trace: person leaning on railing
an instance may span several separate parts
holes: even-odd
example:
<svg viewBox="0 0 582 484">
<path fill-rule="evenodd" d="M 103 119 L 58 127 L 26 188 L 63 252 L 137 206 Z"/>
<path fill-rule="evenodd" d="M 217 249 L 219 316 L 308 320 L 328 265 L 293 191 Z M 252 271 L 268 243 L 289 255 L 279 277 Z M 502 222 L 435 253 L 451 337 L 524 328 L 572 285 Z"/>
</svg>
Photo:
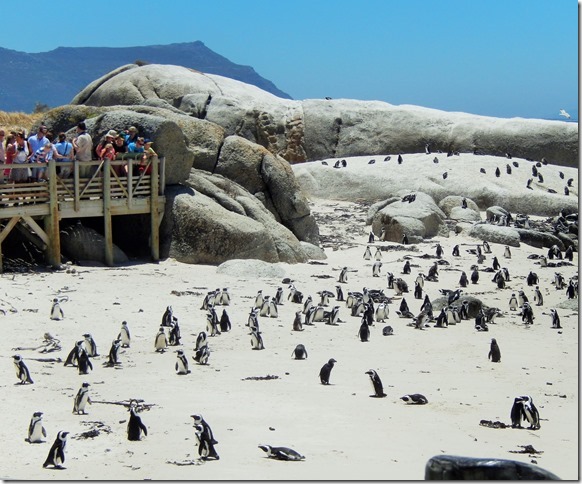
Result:
<svg viewBox="0 0 582 484">
<path fill-rule="evenodd" d="M 73 146 L 71 142 L 67 141 L 65 132 L 58 133 L 58 142 L 54 146 L 57 151 L 53 155 L 57 162 L 69 163 L 73 162 L 74 156 L 74 151 Z M 58 166 L 57 164 L 57 174 L 62 178 L 70 178 L 72 171 L 72 165 Z"/>
<path fill-rule="evenodd" d="M 157 156 L 157 154 L 152 147 L 153 141 L 148 139 L 144 139 L 144 154 L 141 159 L 138 170 L 140 174 L 144 172 L 144 170 L 146 175 L 151 174 L 151 165 L 148 166 L 148 160 L 153 156 Z"/>
<path fill-rule="evenodd" d="M 73 139 L 73 146 L 75 150 L 75 160 L 82 162 L 92 160 L 92 152 L 93 144 L 92 139 L 87 130 L 85 122 L 79 122 L 76 127 L 77 137 Z M 80 177 L 85 178 L 89 177 L 91 173 L 91 166 L 83 166 L 78 168 Z"/>
</svg>

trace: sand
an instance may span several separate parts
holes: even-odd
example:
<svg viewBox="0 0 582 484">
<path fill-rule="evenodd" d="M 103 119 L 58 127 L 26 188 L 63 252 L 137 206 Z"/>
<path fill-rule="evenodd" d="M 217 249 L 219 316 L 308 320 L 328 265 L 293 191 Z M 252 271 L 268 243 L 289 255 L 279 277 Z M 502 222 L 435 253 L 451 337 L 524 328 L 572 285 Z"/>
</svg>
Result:
<svg viewBox="0 0 582 484">
<path fill-rule="evenodd" d="M 418 272 L 426 273 L 434 259 L 417 258 L 423 254 L 435 255 L 434 244 L 440 241 L 450 266 L 440 269 L 440 283 L 425 282 L 425 291 L 433 300 L 440 296 L 438 288 L 456 288 L 461 269 L 467 271 L 477 259 L 465 250 L 476 246 L 477 240 L 455 236 L 430 240 L 406 251 L 384 251 L 381 277 L 372 277 L 372 261 L 363 260 L 369 227 L 364 226 L 366 205 L 312 199 L 312 209 L 320 221 L 327 259 L 319 264 L 278 265 L 271 278 L 233 270 L 222 273 L 217 267 L 185 265 L 172 260 L 114 268 L 69 266 L 69 271 L 2 275 L 3 336 L 0 347 L 3 356 L 0 428 L 3 451 L 0 455 L 1 477 L 9 479 L 91 479 L 262 480 L 269 479 L 388 480 L 423 479 L 426 460 L 439 453 L 510 459 L 537 464 L 565 479 L 578 479 L 578 310 L 559 309 L 563 330 L 551 329 L 549 309 L 566 300 L 566 294 L 551 285 L 555 268 L 542 268 L 526 256 L 547 251 L 523 245 L 512 249 L 512 259 L 503 259 L 503 246 L 492 244 L 493 252 L 480 267 L 490 267 L 493 254 L 510 270 L 511 280 L 503 291 L 491 281 L 493 274 L 482 272 L 480 282 L 465 291 L 504 311 L 487 332 L 476 332 L 472 320 L 444 329 L 415 330 L 396 314 L 400 300 L 395 297 L 387 323 L 394 328 L 394 336 L 382 336 L 383 323 L 374 324 L 369 343 L 357 338 L 360 321 L 340 302 L 340 318 L 345 322 L 333 327 L 319 322 L 301 332 L 292 331 L 293 314 L 302 307 L 287 300 L 288 290 L 281 276 L 290 278 L 301 292 L 318 300 L 317 291 L 334 289 L 341 266 L 351 268 L 342 290 L 383 289 L 388 297 L 395 294 L 386 284 L 387 270 L 406 280 L 411 288 Z M 211 354 L 208 366 L 196 365 L 191 358 L 197 334 L 206 328 L 206 312 L 200 309 L 206 291 L 228 286 L 233 301 L 226 308 L 233 325 L 231 331 L 209 339 Z M 89 382 L 93 401 L 116 402 L 137 398 L 152 406 L 140 413 L 149 433 L 141 442 L 128 442 L 126 435 L 128 412 L 124 406 L 97 402 L 87 407 L 88 415 L 72 415 L 74 396 L 83 381 Z M 191 373 L 180 377 L 174 370 L 176 347 L 161 355 L 154 352 L 154 339 L 167 304 L 172 306 L 181 326 L 183 349 L 190 360 Z M 259 317 L 265 350 L 252 351 L 246 321 L 258 290 L 273 297 L 279 285 L 284 286 L 284 301 L 277 318 Z M 514 396 L 531 395 L 542 417 L 540 430 L 487 428 L 479 424 L 482 419 L 508 423 Z M 534 289 L 526 286 L 525 277 L 531 269 L 538 273 L 545 300 L 543 307 L 534 307 L 535 323 L 527 328 L 508 306 L 510 294 L 523 288 L 532 302 Z M 39 362 L 32 358 L 64 358 L 84 332 L 92 333 L 101 355 L 92 359 L 94 370 L 86 376 L 61 363 Z M 194 444 L 192 413 L 201 413 L 215 433 L 220 461 L 200 462 Z M 48 451 L 59 430 L 70 431 L 64 471 L 41 468 Z M 132 346 L 120 352 L 120 368 L 103 368 L 109 348 L 125 319 L 132 333 Z M 258 444 L 289 446 L 307 457 L 303 462 L 283 462 L 267 459 Z M 32 445 L 24 441 L 31 415 L 42 410 L 48 442 Z M 18 385 L 11 356 L 19 352 L 30 367 L 34 385 Z M 62 351 L 47 354 L 12 348 L 40 346 L 46 331 L 61 341 Z M 381 376 L 387 398 L 370 398 L 373 389 L 365 372 L 373 368 Z M 48 318 L 53 297 L 69 296 L 62 305 L 66 319 L 54 322 Z M 328 386 L 321 385 L 317 376 L 322 365 L 333 356 L 337 361 Z M 407 405 L 399 398 L 408 393 L 423 393 L 430 403 L 423 406 Z M 502 355 L 501 363 L 491 363 L 487 357 L 492 337 L 498 340 Z M 306 345 L 308 359 L 295 361 L 291 355 L 297 343 Z M 576 253 L 573 266 L 559 268 L 567 281 L 577 273 L 578 257 Z M 412 255 L 413 274 L 401 276 L 405 255 Z M 412 312 L 417 314 L 421 304 L 411 293 L 405 296 Z M 96 437 L 82 439 L 79 435 L 93 428 L 101 430 Z M 540 454 L 518 454 L 524 445 L 532 445 Z M 454 244 L 461 244 L 461 258 L 450 256 Z M 244 379 L 276 374 L 277 378 L 268 380 Z M 382 241 L 373 246 L 398 246 Z"/>
</svg>

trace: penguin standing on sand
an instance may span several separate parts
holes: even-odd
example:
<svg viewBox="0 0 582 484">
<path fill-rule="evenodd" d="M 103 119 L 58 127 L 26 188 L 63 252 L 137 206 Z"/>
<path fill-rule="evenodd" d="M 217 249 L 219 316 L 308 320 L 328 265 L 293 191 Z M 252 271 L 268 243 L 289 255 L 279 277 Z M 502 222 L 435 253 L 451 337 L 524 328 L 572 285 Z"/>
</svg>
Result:
<svg viewBox="0 0 582 484">
<path fill-rule="evenodd" d="M 387 272 L 387 286 L 389 289 L 393 289 L 394 287 L 394 276 L 392 272 Z"/>
<path fill-rule="evenodd" d="M 402 273 L 405 274 L 410 274 L 411 272 L 411 270 L 410 261 L 407 260 L 404 265 L 403 268 Z"/>
<path fill-rule="evenodd" d="M 500 349 L 497 343 L 495 338 L 492 338 L 491 341 L 490 347 L 490 351 L 488 355 L 488 359 L 495 363 L 500 362 L 501 358 L 501 354 Z"/>
<path fill-rule="evenodd" d="M 537 301 L 537 306 L 542 306 L 543 304 L 543 296 L 539 288 L 539 286 L 536 286 L 534 296 L 534 301 Z"/>
<path fill-rule="evenodd" d="M 302 344 L 298 344 L 295 348 L 293 352 L 294 358 L 297 359 L 307 359 L 308 355 L 305 346 Z"/>
<path fill-rule="evenodd" d="M 415 299 L 422 299 L 422 289 L 421 285 L 417 282 L 415 282 L 415 284 L 414 295 Z"/>
<path fill-rule="evenodd" d="M 303 331 L 301 316 L 302 312 L 301 311 L 297 311 L 294 318 L 293 325 L 293 331 Z"/>
<path fill-rule="evenodd" d="M 138 414 L 137 416 L 137 402 L 131 400 L 129 409 L 130 415 L 127 427 L 127 434 L 128 440 L 133 441 L 137 441 L 141 440 L 142 432 L 147 437 L 147 428 Z"/>
<path fill-rule="evenodd" d="M 165 327 L 161 326 L 160 327 L 155 339 L 155 351 L 161 353 L 165 352 L 167 348 L 168 344 L 168 343 L 164 328 Z"/>
<path fill-rule="evenodd" d="M 181 337 L 179 324 L 177 318 L 173 323 L 170 328 L 169 335 L 169 345 L 174 346 L 180 345 L 180 341 Z M 209 309 L 211 310 L 215 319 L 216 317 L 216 313 L 213 307 Z"/>
<path fill-rule="evenodd" d="M 377 247 L 374 257 L 376 261 L 378 261 L 382 260 L 383 256 L 382 257 L 382 252 L 380 248 L 381 247 Z"/>
<path fill-rule="evenodd" d="M 198 438 L 200 445 L 204 448 L 204 452 L 199 453 L 203 459 L 207 459 L 211 458 L 216 460 L 220 459 L 214 447 L 214 445 L 218 444 L 218 441 L 214 439 L 213 433 L 209 425 L 200 414 L 194 414 L 190 416 L 194 419 L 194 426 L 199 426 L 198 431 L 199 433 Z M 202 430 L 200 433 L 200 427 Z"/>
<path fill-rule="evenodd" d="M 57 469 L 64 469 L 63 465 L 65 461 L 65 449 L 69 432 L 63 431 L 59 431 L 55 440 L 43 465 L 43 469 L 51 465 Z"/>
<path fill-rule="evenodd" d="M 130 341 L 131 339 L 127 321 L 123 321 L 122 324 L 120 331 L 117 338 L 118 339 L 120 340 L 121 346 L 123 348 L 129 348 L 130 346 Z"/>
<path fill-rule="evenodd" d="M 387 397 L 383 390 L 383 386 L 380 378 L 376 371 L 371 369 L 364 373 L 368 374 L 370 378 L 375 394 L 369 396 L 373 397 L 380 398 Z"/>
<path fill-rule="evenodd" d="M 518 293 L 518 304 L 521 308 L 524 304 L 529 302 L 528 298 L 525 294 L 523 290 L 520 290 Z"/>
<path fill-rule="evenodd" d="M 195 423 L 194 422 L 195 436 L 197 443 L 197 447 L 198 453 L 201 459 L 205 461 L 209 459 L 219 460 L 219 456 L 216 451 L 213 443 L 209 439 L 202 425 Z"/>
<path fill-rule="evenodd" d="M 370 260 L 372 257 L 371 251 L 369 246 L 367 246 L 364 254 L 363 257 L 366 260 Z"/>
<path fill-rule="evenodd" d="M 162 321 L 161 326 L 171 326 L 173 322 L 177 319 L 173 314 L 173 311 L 172 306 L 167 306 L 167 307 L 162 317 Z M 208 303 L 206 297 L 203 304 L 203 309 L 208 309 L 204 305 Z"/>
<path fill-rule="evenodd" d="M 83 335 L 85 339 L 84 343 L 88 356 L 93 357 L 99 356 L 98 352 L 97 351 L 97 346 L 91 334 L 87 333 Z"/>
<path fill-rule="evenodd" d="M 472 284 L 478 284 L 479 276 L 479 272 L 477 267 L 475 267 L 471 275 L 471 280 Z"/>
<path fill-rule="evenodd" d="M 78 366 L 78 362 L 80 354 L 85 351 L 83 343 L 85 341 L 81 340 L 76 342 L 75 346 L 69 353 L 65 361 L 64 366 Z"/>
<path fill-rule="evenodd" d="M 329 385 L 329 383 L 330 375 L 335 363 L 338 362 L 334 359 L 332 358 L 325 364 L 324 364 L 320 370 L 319 375 L 320 380 L 322 385 Z"/>
<path fill-rule="evenodd" d="M 262 350 L 264 349 L 264 345 L 263 340 L 261 334 L 258 330 L 253 328 L 251 331 L 251 345 L 253 350 Z"/>
<path fill-rule="evenodd" d="M 121 339 L 112 340 L 112 344 L 108 356 L 108 360 L 104 364 L 104 366 L 109 367 L 113 367 L 120 364 L 118 356 L 119 349 L 121 345 Z"/>
<path fill-rule="evenodd" d="M 43 425 L 42 418 L 43 412 L 35 412 L 32 417 L 29 425 L 28 432 L 28 436 L 25 440 L 30 443 L 41 443 L 45 441 L 42 438 L 47 436 L 47 432 Z"/>
<path fill-rule="evenodd" d="M 207 345 L 205 345 L 196 350 L 195 355 L 192 357 L 194 361 L 201 365 L 207 365 L 210 354 L 210 351 Z"/>
<path fill-rule="evenodd" d="M 511 251 L 509 247 L 510 246 L 505 246 L 504 253 L 504 257 L 510 259 L 511 257 Z"/>
<path fill-rule="evenodd" d="M 89 373 L 89 370 L 93 371 L 93 366 L 88 355 L 87 351 L 84 350 L 79 354 L 77 367 L 79 375 L 85 375 Z"/>
<path fill-rule="evenodd" d="M 231 330 L 231 322 L 228 314 L 225 309 L 223 309 L 220 320 L 219 324 L 221 332 L 227 332 Z"/>
<path fill-rule="evenodd" d="M 341 302 L 345 301 L 343 291 L 341 287 L 342 286 L 336 285 L 336 299 L 339 303 L 341 300 Z"/>
<path fill-rule="evenodd" d="M 403 234 L 402 241 L 400 242 L 404 245 L 408 245 L 409 244 L 409 240 L 407 234 Z"/>
<path fill-rule="evenodd" d="M 514 292 L 512 294 L 509 301 L 509 306 L 510 310 L 515 311 L 519 306 L 518 301 Z"/>
<path fill-rule="evenodd" d="M 20 384 L 25 384 L 29 383 L 32 384 L 34 383 L 31 378 L 30 373 L 28 368 L 24 362 L 21 356 L 17 354 L 13 356 L 13 361 L 16 371 L 16 375 L 20 382 Z"/>
<path fill-rule="evenodd" d="M 188 361 L 185 355 L 183 350 L 179 349 L 181 350 L 177 350 L 177 360 L 175 364 L 175 369 L 178 375 L 183 375 L 191 373 L 188 367 Z"/>
<path fill-rule="evenodd" d="M 64 318 L 64 314 L 62 309 L 60 306 L 58 298 L 54 298 L 51 310 L 50 317 L 51 320 L 61 320 Z"/>
<path fill-rule="evenodd" d="M 463 270 L 461 276 L 459 280 L 459 285 L 462 287 L 467 287 L 468 285 L 468 279 L 466 274 Z"/>
<path fill-rule="evenodd" d="M 380 277 L 380 273 L 382 265 L 382 262 L 378 261 L 375 261 L 373 265 L 373 277 Z"/>
<path fill-rule="evenodd" d="M 562 329 L 561 325 L 560 324 L 560 319 L 557 310 L 552 308 L 550 310 L 552 321 L 552 329 Z"/>
<path fill-rule="evenodd" d="M 87 404 L 92 404 L 89 395 L 89 388 L 90 384 L 88 382 L 84 382 L 81 387 L 78 391 L 75 397 L 74 404 L 73 413 L 78 415 L 81 414 L 86 415 L 85 408 Z"/>
<path fill-rule="evenodd" d="M 273 298 L 277 305 L 281 305 L 283 302 L 283 289 L 280 285 L 277 289 L 275 296 Z"/>
<path fill-rule="evenodd" d="M 514 402 L 511 409 L 510 416 L 512 424 L 511 427 L 514 428 L 522 428 L 521 422 L 525 417 L 523 406 L 523 402 L 522 397 L 515 397 Z"/>
<path fill-rule="evenodd" d="M 452 252 L 452 256 L 457 257 L 461 256 L 460 255 L 460 251 L 459 246 L 458 244 L 454 246 Z"/>
<path fill-rule="evenodd" d="M 343 267 L 340 272 L 338 280 L 339 283 L 347 283 L 347 275 L 348 269 L 347 267 Z"/>
<path fill-rule="evenodd" d="M 264 300 L 263 293 L 262 295 L 262 290 L 259 290 L 256 295 L 255 300 L 254 307 L 259 309 L 263 306 Z"/>
<path fill-rule="evenodd" d="M 361 342 L 369 342 L 370 332 L 369 326 L 365 318 L 362 318 L 362 322 L 360 328 L 358 332 L 358 337 L 360 338 Z"/>
<path fill-rule="evenodd" d="M 522 396 L 523 414 L 525 418 L 530 425 L 529 430 L 538 430 L 540 427 L 540 422 L 539 413 L 533 402 L 533 399 L 529 396 Z"/>
</svg>

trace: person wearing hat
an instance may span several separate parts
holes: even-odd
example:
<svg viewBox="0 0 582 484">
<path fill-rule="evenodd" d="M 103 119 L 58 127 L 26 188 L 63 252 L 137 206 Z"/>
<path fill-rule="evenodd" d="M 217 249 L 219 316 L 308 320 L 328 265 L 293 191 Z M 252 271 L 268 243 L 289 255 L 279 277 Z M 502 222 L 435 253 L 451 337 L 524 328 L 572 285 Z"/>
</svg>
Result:
<svg viewBox="0 0 582 484">
<path fill-rule="evenodd" d="M 157 156 L 157 154 L 152 147 L 153 141 L 145 138 L 144 143 L 144 154 L 141 160 L 139 167 L 139 172 L 141 175 L 145 170 L 145 174 L 151 174 L 151 165 L 148 166 L 148 160 L 153 156 Z"/>
<path fill-rule="evenodd" d="M 125 138 L 125 142 L 127 146 L 131 143 L 135 143 L 137 141 L 138 135 L 138 130 L 136 127 L 132 126 L 126 130 Z"/>
<path fill-rule="evenodd" d="M 104 160 L 104 153 L 107 144 L 113 145 L 114 140 L 119 134 L 114 130 L 109 130 L 104 137 L 100 142 L 95 149 L 95 154 L 97 155 L 97 159 Z"/>
<path fill-rule="evenodd" d="M 77 124 L 76 129 L 77 135 L 73 140 L 73 146 L 75 150 L 75 160 L 83 162 L 92 160 L 91 154 L 93 141 L 91 136 L 87 131 L 86 123 L 82 121 Z M 79 173 L 82 178 L 90 176 L 91 170 L 89 166 L 79 167 Z"/>
</svg>

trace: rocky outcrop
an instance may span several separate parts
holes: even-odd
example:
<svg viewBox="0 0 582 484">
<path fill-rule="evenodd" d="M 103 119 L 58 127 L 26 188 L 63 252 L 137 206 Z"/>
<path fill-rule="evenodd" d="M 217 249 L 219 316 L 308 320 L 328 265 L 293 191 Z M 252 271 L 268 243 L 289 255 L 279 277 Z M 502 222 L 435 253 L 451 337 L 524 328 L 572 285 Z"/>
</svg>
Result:
<svg viewBox="0 0 582 484">
<path fill-rule="evenodd" d="M 60 235 L 61 250 L 64 255 L 70 259 L 82 263 L 87 263 L 91 264 L 98 263 L 106 265 L 105 254 L 105 238 L 92 228 L 84 226 L 80 222 L 62 229 Z M 114 264 L 122 264 L 128 262 L 128 257 L 119 247 L 113 244 L 113 260 Z"/>
<path fill-rule="evenodd" d="M 477 204 L 472 200 L 468 198 L 458 195 L 449 195 L 439 201 L 438 205 L 448 218 L 450 215 L 452 210 L 456 207 L 462 207 L 462 200 L 465 199 L 466 200 L 467 208 L 479 213 L 479 208 Z"/>
<path fill-rule="evenodd" d="M 482 223 L 478 223 L 473 225 L 468 234 L 470 236 L 484 241 L 516 247 L 520 247 L 520 235 L 516 229 L 504 226 L 499 226 Z"/>
<path fill-rule="evenodd" d="M 469 208 L 453 207 L 449 213 L 448 218 L 452 220 L 462 221 L 477 222 L 481 221 L 481 217 L 480 213 L 476 211 Z"/>
<path fill-rule="evenodd" d="M 220 76 L 208 74 L 177 66 L 151 64 L 132 68 L 122 67 L 88 86 L 73 101 L 93 106 L 140 105 L 159 99 L 191 116 L 211 121 L 223 127 L 228 135 L 237 134 L 261 145 L 291 162 L 297 162 L 335 157 L 423 152 L 428 142 L 434 150 L 468 152 L 478 151 L 483 154 L 502 156 L 508 151 L 512 156 L 540 160 L 543 156 L 552 163 L 568 166 L 576 166 L 578 162 L 578 126 L 574 123 L 517 118 L 503 119 L 459 113 L 452 113 L 414 106 L 396 106 L 379 101 L 337 100 L 314 100 L 296 101 L 279 98 L 254 86 Z"/>
</svg>

